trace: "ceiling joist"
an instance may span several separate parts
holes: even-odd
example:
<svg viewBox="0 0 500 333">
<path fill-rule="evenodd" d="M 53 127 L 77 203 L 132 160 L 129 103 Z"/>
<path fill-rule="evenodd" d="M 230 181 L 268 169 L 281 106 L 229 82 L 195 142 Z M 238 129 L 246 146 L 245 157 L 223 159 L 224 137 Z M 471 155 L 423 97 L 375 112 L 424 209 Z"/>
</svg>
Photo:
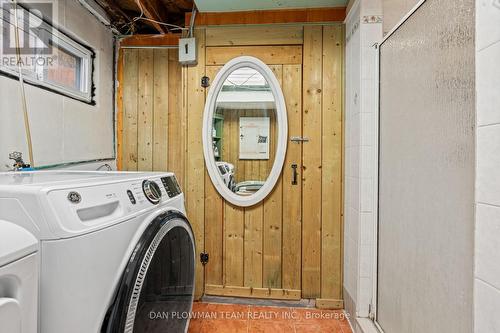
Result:
<svg viewBox="0 0 500 333">
<path fill-rule="evenodd" d="M 167 22 L 167 14 L 164 8 L 158 1 L 152 0 L 135 0 L 139 8 L 146 19 L 146 21 L 150 23 L 159 33 L 164 34 L 168 33 L 168 26 L 161 24 Z"/>
<path fill-rule="evenodd" d="M 115 0 L 96 0 L 96 3 L 102 7 L 108 14 L 113 24 L 119 28 L 131 22 L 131 17 L 117 4 Z"/>
</svg>

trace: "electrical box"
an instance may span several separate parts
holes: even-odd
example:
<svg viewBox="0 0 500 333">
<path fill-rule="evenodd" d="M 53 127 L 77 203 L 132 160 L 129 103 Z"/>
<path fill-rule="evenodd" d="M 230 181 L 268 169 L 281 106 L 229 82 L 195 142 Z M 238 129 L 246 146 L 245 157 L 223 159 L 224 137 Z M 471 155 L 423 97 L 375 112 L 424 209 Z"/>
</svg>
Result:
<svg viewBox="0 0 500 333">
<path fill-rule="evenodd" d="M 197 63 L 197 55 L 196 38 L 192 37 L 194 38 L 180 38 L 179 41 L 179 62 L 184 65 L 196 65 Z"/>
</svg>

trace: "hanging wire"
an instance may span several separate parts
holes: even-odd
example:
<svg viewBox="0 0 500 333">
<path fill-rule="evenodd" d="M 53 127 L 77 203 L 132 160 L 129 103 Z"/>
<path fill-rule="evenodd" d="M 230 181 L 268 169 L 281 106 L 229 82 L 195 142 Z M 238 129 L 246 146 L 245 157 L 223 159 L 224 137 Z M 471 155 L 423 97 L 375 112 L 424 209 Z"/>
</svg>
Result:
<svg viewBox="0 0 500 333">
<path fill-rule="evenodd" d="M 167 31 L 175 31 L 179 30 L 184 31 L 189 29 L 178 25 L 167 23 L 144 17 L 144 10 L 140 0 L 135 0 L 136 3 L 140 10 L 140 15 L 133 18 L 132 21 L 125 24 L 121 27 L 129 26 L 129 28 L 125 34 L 129 34 L 129 33 L 132 29 L 134 23 L 140 20 L 142 21 L 146 21 L 155 23 L 167 27 Z"/>
<path fill-rule="evenodd" d="M 193 33 L 194 27 L 195 19 L 197 12 L 197 10 L 194 1 L 193 2 L 192 13 L 190 21 L 190 24 L 188 37 L 193 37 Z"/>
</svg>

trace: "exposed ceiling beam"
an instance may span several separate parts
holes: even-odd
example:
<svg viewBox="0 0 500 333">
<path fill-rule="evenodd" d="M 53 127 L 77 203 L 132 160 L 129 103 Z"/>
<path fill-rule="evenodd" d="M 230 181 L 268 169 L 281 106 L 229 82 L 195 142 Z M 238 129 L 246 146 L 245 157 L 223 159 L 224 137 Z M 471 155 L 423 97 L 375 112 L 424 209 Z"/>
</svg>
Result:
<svg viewBox="0 0 500 333">
<path fill-rule="evenodd" d="M 169 4 L 169 3 L 174 6 L 177 7 L 179 11 L 182 11 L 191 10 L 193 6 L 193 0 L 162 0 L 164 3 Z"/>
<path fill-rule="evenodd" d="M 170 34 L 141 35 L 134 35 L 122 38 L 120 41 L 120 48 L 135 47 L 154 47 L 163 46 L 161 47 L 170 46 L 179 46 L 179 39 L 181 36 L 181 34 L 168 33 Z"/>
<path fill-rule="evenodd" d="M 117 29 L 124 25 L 128 23 L 132 20 L 128 14 L 124 12 L 121 8 L 116 2 L 115 0 L 96 0 L 97 3 L 107 12 L 111 19 L 113 23 L 113 24 L 117 25 Z"/>
<path fill-rule="evenodd" d="M 148 20 L 145 21 L 149 22 L 159 33 L 163 34 L 168 33 L 168 28 L 164 25 L 157 23 L 160 22 L 167 22 L 167 14 L 163 6 L 159 2 L 158 0 L 135 0 L 137 5 L 143 11 L 144 15 Z"/>
</svg>

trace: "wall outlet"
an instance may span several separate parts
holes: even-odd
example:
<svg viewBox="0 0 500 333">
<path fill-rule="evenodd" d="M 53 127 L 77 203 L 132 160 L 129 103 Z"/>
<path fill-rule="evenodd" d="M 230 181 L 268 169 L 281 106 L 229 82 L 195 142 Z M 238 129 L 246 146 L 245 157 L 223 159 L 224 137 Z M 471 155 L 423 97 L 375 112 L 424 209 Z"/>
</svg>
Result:
<svg viewBox="0 0 500 333">
<path fill-rule="evenodd" d="M 196 38 L 192 37 L 194 38 L 180 38 L 179 41 L 179 62 L 184 65 L 196 65 L 197 63 L 197 55 Z"/>
</svg>

